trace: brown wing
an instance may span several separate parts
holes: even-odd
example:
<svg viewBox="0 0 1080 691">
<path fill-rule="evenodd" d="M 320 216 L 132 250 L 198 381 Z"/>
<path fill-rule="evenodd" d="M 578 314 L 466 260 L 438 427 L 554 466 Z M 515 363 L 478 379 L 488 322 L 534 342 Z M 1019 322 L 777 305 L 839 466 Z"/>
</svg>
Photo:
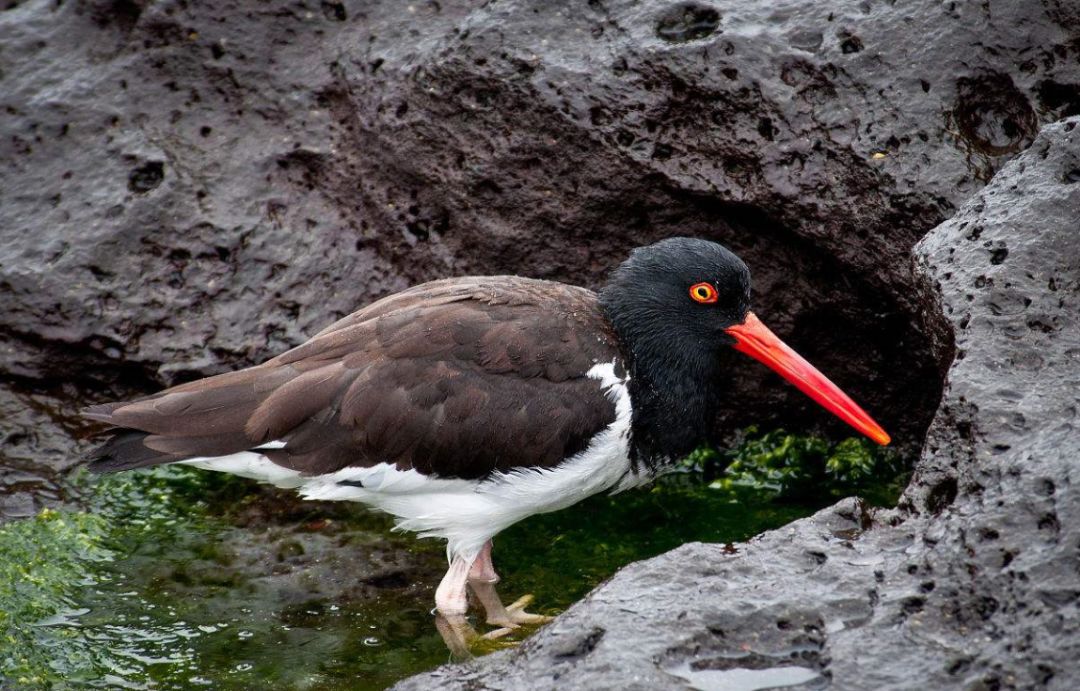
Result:
<svg viewBox="0 0 1080 691">
<path fill-rule="evenodd" d="M 591 437 L 615 419 L 614 407 L 596 380 L 585 375 L 595 363 L 615 360 L 619 351 L 591 291 L 555 283 L 511 276 L 439 280 L 387 297 L 335 323 L 304 344 L 261 365 L 175 387 L 138 402 L 108 404 L 87 410 L 87 415 L 121 428 L 92 458 L 92 468 L 107 471 L 238 452 L 272 441 L 285 441 L 284 448 L 265 452 L 275 463 L 310 474 L 333 472 L 347 466 L 368 466 L 384 462 L 438 476 L 472 478 L 523 466 L 550 467 L 585 447 Z"/>
</svg>

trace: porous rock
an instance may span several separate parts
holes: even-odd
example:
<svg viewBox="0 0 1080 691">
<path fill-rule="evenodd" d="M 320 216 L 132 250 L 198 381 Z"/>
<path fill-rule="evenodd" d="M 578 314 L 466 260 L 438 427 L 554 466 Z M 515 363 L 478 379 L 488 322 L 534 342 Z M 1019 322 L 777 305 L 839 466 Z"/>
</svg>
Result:
<svg viewBox="0 0 1080 691">
<path fill-rule="evenodd" d="M 916 248 L 921 278 L 933 285 L 956 336 L 956 356 L 914 478 L 897 509 L 872 511 L 852 499 L 733 548 L 695 543 L 627 567 L 514 651 L 431 672 L 399 684 L 399 689 L 670 688 L 685 682 L 696 688 L 715 688 L 723 672 L 741 668 L 774 675 L 798 670 L 810 678 L 797 689 L 1074 689 L 1080 674 L 1080 552 L 1080 495 L 1073 486 L 1080 449 L 1080 231 L 1080 117 L 1046 127 L 1028 150 L 1006 166 L 952 218 L 929 233 Z"/>
<path fill-rule="evenodd" d="M 344 2 L 192 3 L 131 0 L 6 2 L 0 20 L 0 298 L 0 373 L 32 387 L 75 381 L 94 398 L 145 390 L 255 362 L 295 344 L 341 314 L 411 283 L 453 274 L 513 272 L 597 286 L 632 247 L 675 233 L 723 240 L 744 256 L 754 271 L 758 313 L 875 413 L 903 445 L 917 447 L 940 394 L 944 324 L 926 315 L 907 257 L 913 243 L 983 183 L 1001 163 L 1029 143 L 1039 124 L 1080 108 L 1075 15 L 1065 3 L 955 4 L 788 3 L 544 2 Z M 753 420 L 801 427 L 837 424 L 759 368 L 732 367 L 732 405 L 718 411 L 718 434 Z"/>
<path fill-rule="evenodd" d="M 840 684 L 901 686 L 898 668 L 940 684 L 1065 684 L 1071 670 L 1075 589 L 1066 453 L 1077 409 L 1061 402 L 1075 367 L 1075 272 L 1039 273 L 1036 259 L 1058 267 L 1076 248 L 1060 222 L 1076 209 L 1075 168 L 1050 171 L 1070 153 L 1065 125 L 1055 126 L 955 219 L 938 228 L 921 246 L 922 269 L 911 267 L 911 247 L 1034 140 L 1039 125 L 1080 112 L 1080 16 L 1065 0 L 1011 3 L 719 2 L 372 2 L 193 3 L 137 0 L 12 1 L 0 10 L 0 367 L 4 479 L 35 464 L 61 470 L 71 465 L 67 408 L 80 399 L 124 395 L 254 362 L 296 343 L 360 304 L 414 282 L 451 274 L 512 272 L 596 285 L 630 248 L 675 233 L 723 240 L 748 260 L 756 281 L 755 309 L 767 322 L 860 399 L 908 447 L 918 447 L 936 408 L 938 412 L 904 508 L 867 526 L 851 503 L 752 542 L 725 560 L 716 547 L 690 545 L 658 561 L 633 566 L 514 653 L 409 682 L 414 686 L 469 678 L 492 687 L 555 678 L 623 685 L 669 683 L 684 664 L 720 667 L 759 640 L 759 666 L 793 653 Z M 825 425 L 823 415 L 754 368 L 733 373 L 731 407 L 718 411 L 718 432 L 749 420 Z M 959 344 L 946 399 L 937 407 L 955 333 Z M 620 646 L 634 657 L 604 657 Z"/>
</svg>

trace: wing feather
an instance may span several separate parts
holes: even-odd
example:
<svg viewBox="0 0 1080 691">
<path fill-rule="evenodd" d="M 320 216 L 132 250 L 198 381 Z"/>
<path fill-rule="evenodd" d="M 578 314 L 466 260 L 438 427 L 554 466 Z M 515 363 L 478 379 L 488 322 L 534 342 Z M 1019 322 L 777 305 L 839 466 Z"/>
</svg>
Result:
<svg viewBox="0 0 1080 691">
<path fill-rule="evenodd" d="M 614 406 L 588 372 L 594 364 L 618 359 L 618 347 L 592 292 L 562 284 L 512 277 L 451 279 L 425 284 L 381 300 L 329 326 L 307 342 L 259 366 L 185 384 L 137 401 L 96 406 L 85 414 L 121 429 L 94 456 L 96 469 L 107 470 L 239 452 L 273 440 L 285 442 L 282 448 L 260 451 L 277 464 L 309 474 L 329 473 L 348 466 L 370 466 L 385 462 L 444 477 L 476 477 L 525 466 L 551 467 L 585 447 L 589 439 L 615 419 Z"/>
</svg>

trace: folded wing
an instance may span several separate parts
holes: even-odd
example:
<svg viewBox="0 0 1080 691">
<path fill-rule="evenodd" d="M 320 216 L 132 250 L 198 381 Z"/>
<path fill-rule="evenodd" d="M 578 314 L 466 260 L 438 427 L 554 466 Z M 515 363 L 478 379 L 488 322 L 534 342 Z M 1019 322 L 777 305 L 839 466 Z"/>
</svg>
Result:
<svg viewBox="0 0 1080 691">
<path fill-rule="evenodd" d="M 614 407 L 589 369 L 617 358 L 615 342 L 590 290 L 511 276 L 439 280 L 390 296 L 336 322 L 308 342 L 258 366 L 181 385 L 137 401 L 107 404 L 87 409 L 86 416 L 114 425 L 113 437 L 90 455 L 92 470 L 107 472 L 203 457 L 218 457 L 256 448 L 274 463 L 310 476 L 382 463 L 441 477 L 473 478 L 521 467 L 551 467 L 580 450 L 615 417 Z"/>
</svg>

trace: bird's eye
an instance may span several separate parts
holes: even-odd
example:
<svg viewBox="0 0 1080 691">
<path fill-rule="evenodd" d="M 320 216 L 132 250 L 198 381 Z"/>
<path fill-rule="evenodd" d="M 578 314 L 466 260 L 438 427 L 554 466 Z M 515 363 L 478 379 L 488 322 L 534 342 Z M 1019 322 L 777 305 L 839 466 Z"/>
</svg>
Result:
<svg viewBox="0 0 1080 691">
<path fill-rule="evenodd" d="M 715 303 L 718 299 L 718 294 L 715 288 L 711 283 L 705 282 L 702 282 L 692 285 L 689 290 L 691 298 L 697 302 L 706 304 L 711 303 Z"/>
</svg>

